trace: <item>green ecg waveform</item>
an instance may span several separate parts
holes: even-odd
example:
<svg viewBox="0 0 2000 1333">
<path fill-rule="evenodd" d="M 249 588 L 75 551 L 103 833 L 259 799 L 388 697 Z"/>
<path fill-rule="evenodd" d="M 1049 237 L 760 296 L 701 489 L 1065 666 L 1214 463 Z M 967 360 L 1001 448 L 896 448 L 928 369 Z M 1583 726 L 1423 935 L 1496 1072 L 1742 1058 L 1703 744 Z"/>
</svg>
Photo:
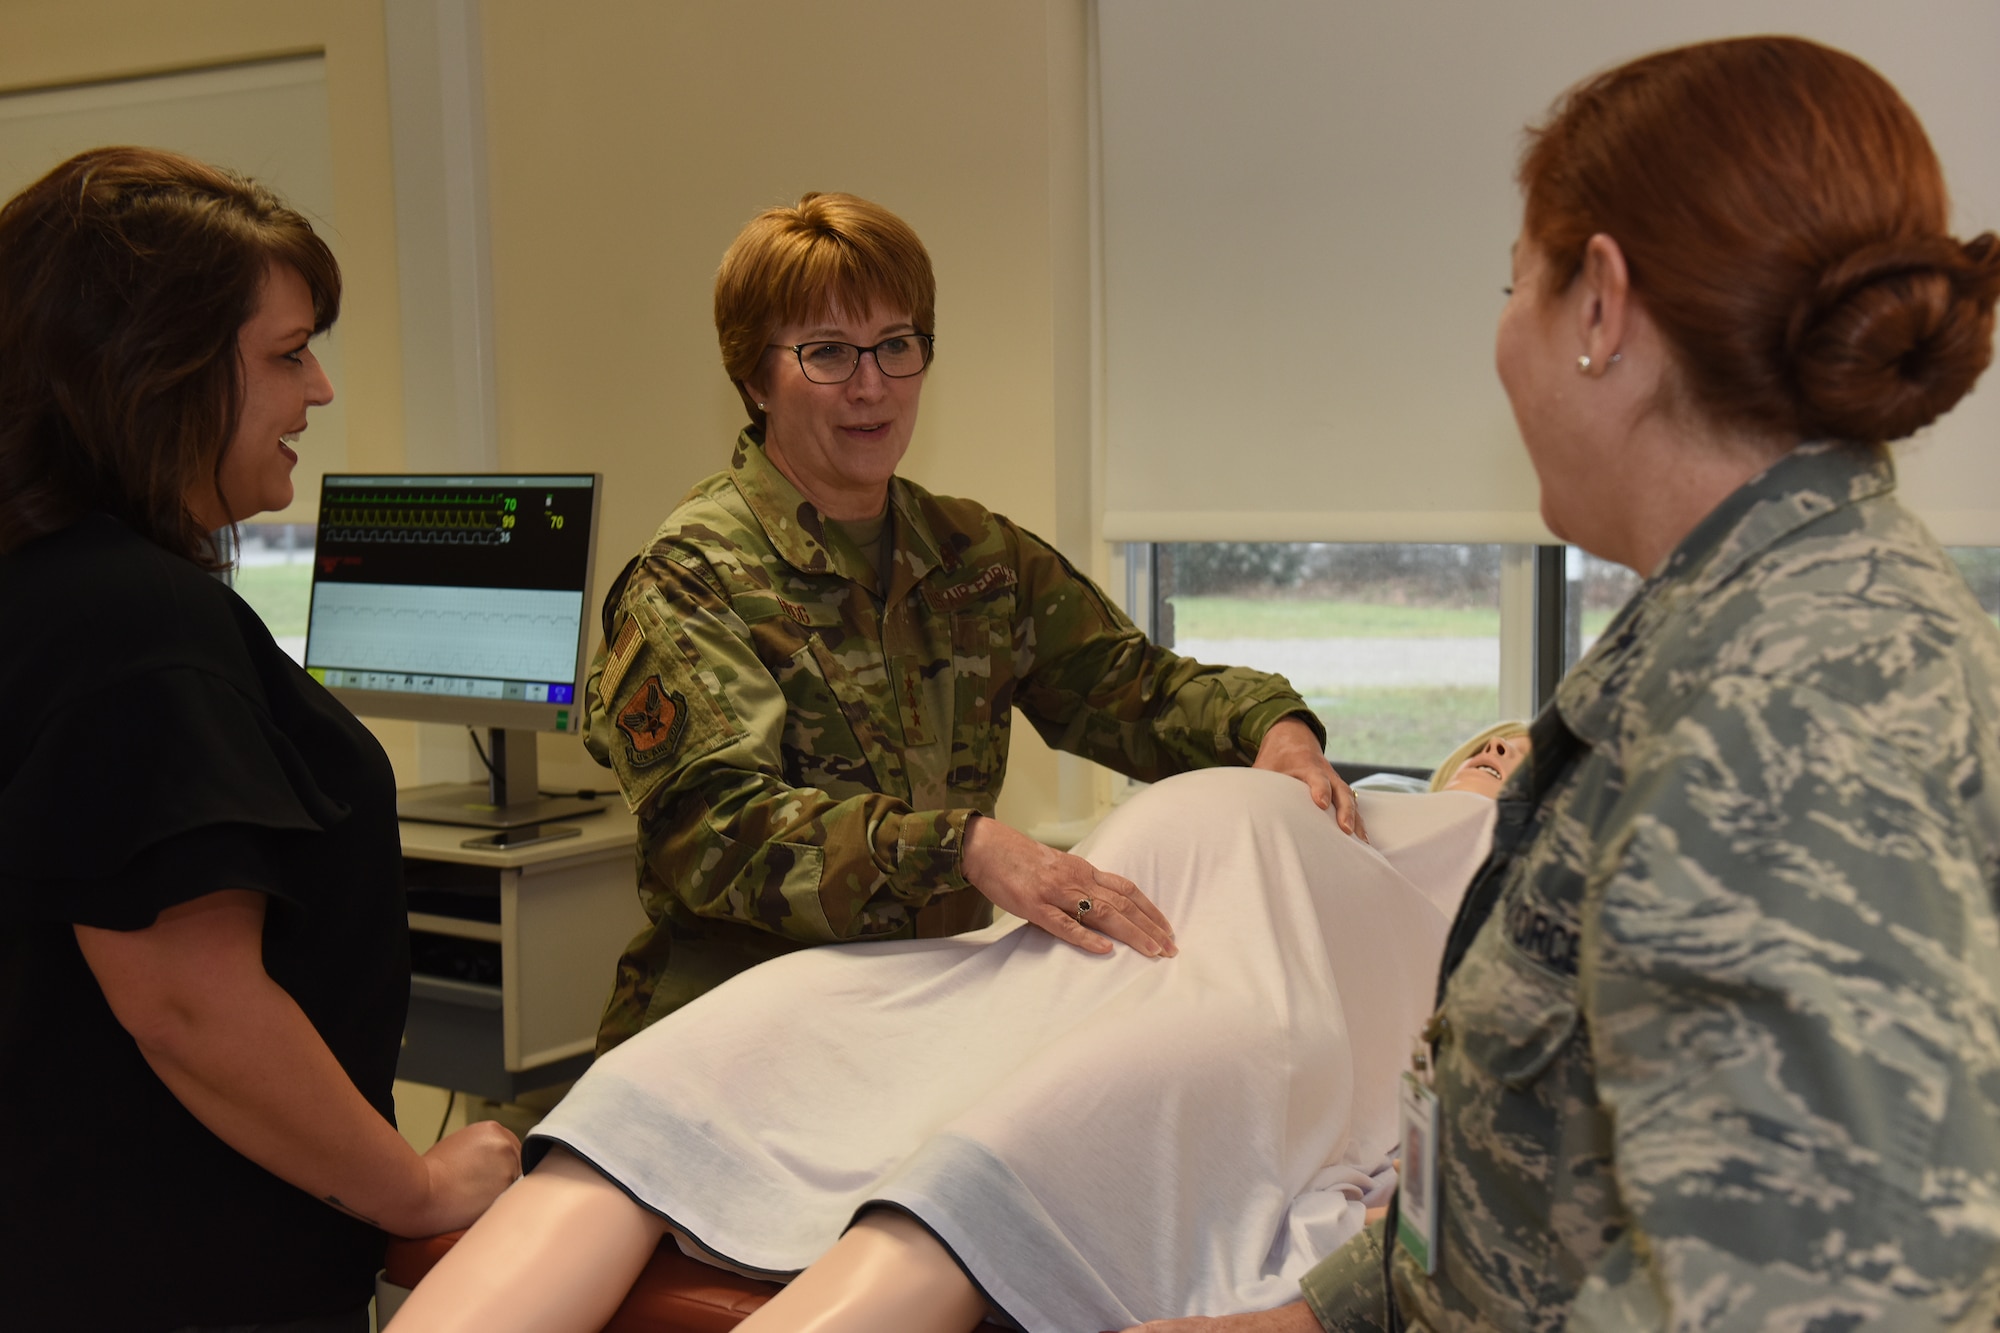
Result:
<svg viewBox="0 0 2000 1333">
<path fill-rule="evenodd" d="M 483 494 L 415 494 L 405 491 L 395 491 L 378 494 L 353 493 L 342 491 L 336 504 L 416 504 L 501 505 L 506 497 L 501 493 Z"/>
<path fill-rule="evenodd" d="M 329 507 L 327 526 L 386 527 L 400 528 L 496 530 L 504 527 L 501 513 L 490 510 L 448 509 L 429 507 L 364 507 L 342 504 Z"/>
</svg>

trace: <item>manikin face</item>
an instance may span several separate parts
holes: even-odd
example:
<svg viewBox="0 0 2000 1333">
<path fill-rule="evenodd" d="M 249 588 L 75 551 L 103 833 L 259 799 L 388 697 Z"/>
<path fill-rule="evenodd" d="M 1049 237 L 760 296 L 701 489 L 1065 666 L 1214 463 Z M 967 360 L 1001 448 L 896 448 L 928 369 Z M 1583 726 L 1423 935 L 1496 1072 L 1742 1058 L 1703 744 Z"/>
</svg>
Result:
<svg viewBox="0 0 2000 1333">
<path fill-rule="evenodd" d="M 746 383 L 767 414 L 766 449 L 774 464 L 816 505 L 834 517 L 866 517 L 881 512 L 890 480 L 910 444 L 926 372 L 897 379 L 883 375 L 873 355 L 863 355 L 850 378 L 839 384 L 819 384 L 807 379 L 790 347 L 826 339 L 868 348 L 896 334 L 918 332 L 905 312 L 876 307 L 859 317 L 836 313 L 814 322 L 786 325 L 775 331 L 756 376 Z"/>
<path fill-rule="evenodd" d="M 258 306 L 239 332 L 238 350 L 241 379 L 241 413 L 234 434 L 225 451 L 220 469 L 221 499 L 211 495 L 190 507 L 211 530 L 289 505 L 293 497 L 292 471 L 299 459 L 293 445 L 307 426 L 307 409 L 332 401 L 334 389 L 307 343 L 313 333 L 314 313 L 310 290 L 295 268 L 274 263 L 267 272 Z M 210 490 L 205 477 L 198 483 L 202 491 Z"/>
<path fill-rule="evenodd" d="M 1470 792 L 1496 799 L 1501 788 L 1527 755 L 1529 746 L 1527 735 L 1513 735 L 1488 739 L 1480 749 L 1463 761 L 1444 786 L 1443 790 Z"/>
</svg>

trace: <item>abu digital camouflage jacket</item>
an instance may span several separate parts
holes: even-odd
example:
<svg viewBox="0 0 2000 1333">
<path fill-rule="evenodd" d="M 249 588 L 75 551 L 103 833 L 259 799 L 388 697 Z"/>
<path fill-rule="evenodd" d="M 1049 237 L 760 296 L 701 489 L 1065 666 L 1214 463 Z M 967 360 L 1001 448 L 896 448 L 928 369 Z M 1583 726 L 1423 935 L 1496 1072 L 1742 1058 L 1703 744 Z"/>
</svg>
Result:
<svg viewBox="0 0 2000 1333">
<path fill-rule="evenodd" d="M 971 812 L 992 813 L 1006 769 L 1011 712 L 1019 708 L 1051 744 L 1146 781 L 1203 765 L 1249 763 L 1270 724 L 1293 713 L 1318 726 L 1282 677 L 1203 665 L 1155 647 L 1050 545 L 972 502 L 935 496 L 898 477 L 891 485 L 892 586 L 880 589 L 875 559 L 822 519 L 745 432 L 728 470 L 700 483 L 611 588 L 605 604 L 605 639 L 586 691 L 591 753 L 614 770 L 640 825 L 639 892 L 652 923 L 623 956 L 599 1041 L 604 1050 L 752 963 L 805 944 L 955 933 L 985 924 L 989 909 L 959 871 L 960 839 Z"/>
<path fill-rule="evenodd" d="M 1891 498 L 1893 471 L 1881 452 L 1809 445 L 1743 488 L 1707 517 L 1610 625 L 1535 728 L 1532 757 L 1504 793 L 1493 857 L 1474 884 L 1450 941 L 1432 1051 L 1442 1119 L 1439 1267 L 1430 1277 L 1397 1248 L 1393 1280 L 1407 1327 L 1429 1329 L 1992 1329 L 2000 1306 L 2000 933 L 1995 898 L 2000 852 L 2000 634 L 1926 530 Z M 1385 1328 L 1380 1223 L 1307 1275 L 1306 1298 L 1329 1330 Z"/>
</svg>

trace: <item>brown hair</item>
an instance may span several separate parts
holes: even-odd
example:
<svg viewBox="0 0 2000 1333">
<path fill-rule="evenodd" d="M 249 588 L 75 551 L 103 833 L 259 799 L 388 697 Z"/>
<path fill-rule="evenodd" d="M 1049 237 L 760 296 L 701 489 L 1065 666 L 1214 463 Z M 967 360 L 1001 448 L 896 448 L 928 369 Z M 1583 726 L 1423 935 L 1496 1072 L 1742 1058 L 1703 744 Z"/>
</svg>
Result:
<svg viewBox="0 0 2000 1333">
<path fill-rule="evenodd" d="M 238 331 L 256 312 L 269 266 L 284 263 L 299 272 L 312 296 L 316 333 L 337 317 L 342 284 L 337 263 L 306 220 L 263 186 L 186 157 L 151 149 L 110 146 L 76 155 L 0 207 L 0 554 L 68 525 L 88 509 L 103 509 L 158 545 L 212 569 L 221 563 L 185 497 L 204 474 L 220 486 L 221 462 L 242 409 Z"/>
<path fill-rule="evenodd" d="M 754 424 L 761 426 L 765 417 L 743 386 L 760 362 L 775 330 L 785 324 L 811 321 L 837 311 L 860 316 L 876 305 L 906 312 L 919 333 L 935 334 L 935 281 L 929 256 L 913 230 L 890 210 L 848 194 L 808 192 L 795 207 L 776 207 L 761 212 L 744 227 L 723 257 L 715 286 L 714 311 L 724 368 L 743 393 Z"/>
<path fill-rule="evenodd" d="M 1558 288 L 1575 277 L 1591 235 L 1607 233 L 1623 250 L 1634 292 L 1677 356 L 1670 391 L 1713 419 L 1795 439 L 1894 440 L 1929 424 L 1967 393 L 1990 360 L 1995 298 L 2000 292 L 2000 240 L 1989 232 L 1963 245 L 1947 234 L 1948 198 L 1938 162 L 1918 120 L 1887 80 L 1852 56 L 1795 37 L 1750 37 L 1661 51 L 1587 80 L 1560 98 L 1547 123 L 1532 131 L 1517 174 L 1525 194 L 1524 234 L 1543 249 Z"/>
</svg>

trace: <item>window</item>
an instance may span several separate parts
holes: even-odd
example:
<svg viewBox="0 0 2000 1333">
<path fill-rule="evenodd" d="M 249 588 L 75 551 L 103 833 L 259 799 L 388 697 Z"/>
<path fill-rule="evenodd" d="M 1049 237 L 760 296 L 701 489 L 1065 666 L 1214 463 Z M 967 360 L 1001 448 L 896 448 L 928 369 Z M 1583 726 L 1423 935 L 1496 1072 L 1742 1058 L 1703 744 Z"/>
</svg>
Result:
<svg viewBox="0 0 2000 1333">
<path fill-rule="evenodd" d="M 296 661 L 303 663 L 310 605 L 315 526 L 309 523 L 246 523 L 238 526 L 240 545 L 230 581 L 236 592 L 259 614 L 279 645 Z"/>
<path fill-rule="evenodd" d="M 1577 547 L 1564 547 L 1565 591 L 1563 602 L 1564 648 L 1562 659 L 1564 673 L 1574 665 L 1596 640 L 1617 610 L 1635 593 L 1643 580 L 1629 569 L 1587 553 Z"/>
<path fill-rule="evenodd" d="M 1177 543 L 1152 545 L 1137 563 L 1151 565 L 1150 617 L 1155 641 L 1204 662 L 1248 666 L 1285 675 L 1325 724 L 1335 758 L 1377 765 L 1428 769 L 1465 736 L 1500 718 L 1502 546 L 1453 544 Z"/>
<path fill-rule="evenodd" d="M 1427 769 L 1467 735 L 1498 719 L 1532 717 L 1642 581 L 1630 571 L 1571 547 L 1485 544 L 1231 543 L 1136 543 L 1127 547 L 1127 604 L 1157 642 L 1205 662 L 1249 666 L 1285 675 L 1326 725 L 1332 758 L 1355 769 Z M 2000 552 L 1994 552 L 1988 604 L 2000 609 Z"/>
<path fill-rule="evenodd" d="M 1958 567 L 1982 608 L 2000 623 L 2000 547 L 1949 547 L 1946 552 Z"/>
<path fill-rule="evenodd" d="M 1643 581 L 1634 572 L 1573 547 L 1440 544 L 1217 543 L 1133 543 L 1126 548 L 1127 605 L 1156 642 L 1206 663 L 1250 666 L 1286 676 L 1326 726 L 1331 757 L 1357 770 L 1429 767 L 1466 735 L 1504 716 L 1535 714 Z M 2000 547 L 1950 547 L 1948 553 L 1984 609 L 2000 624 Z"/>
</svg>

